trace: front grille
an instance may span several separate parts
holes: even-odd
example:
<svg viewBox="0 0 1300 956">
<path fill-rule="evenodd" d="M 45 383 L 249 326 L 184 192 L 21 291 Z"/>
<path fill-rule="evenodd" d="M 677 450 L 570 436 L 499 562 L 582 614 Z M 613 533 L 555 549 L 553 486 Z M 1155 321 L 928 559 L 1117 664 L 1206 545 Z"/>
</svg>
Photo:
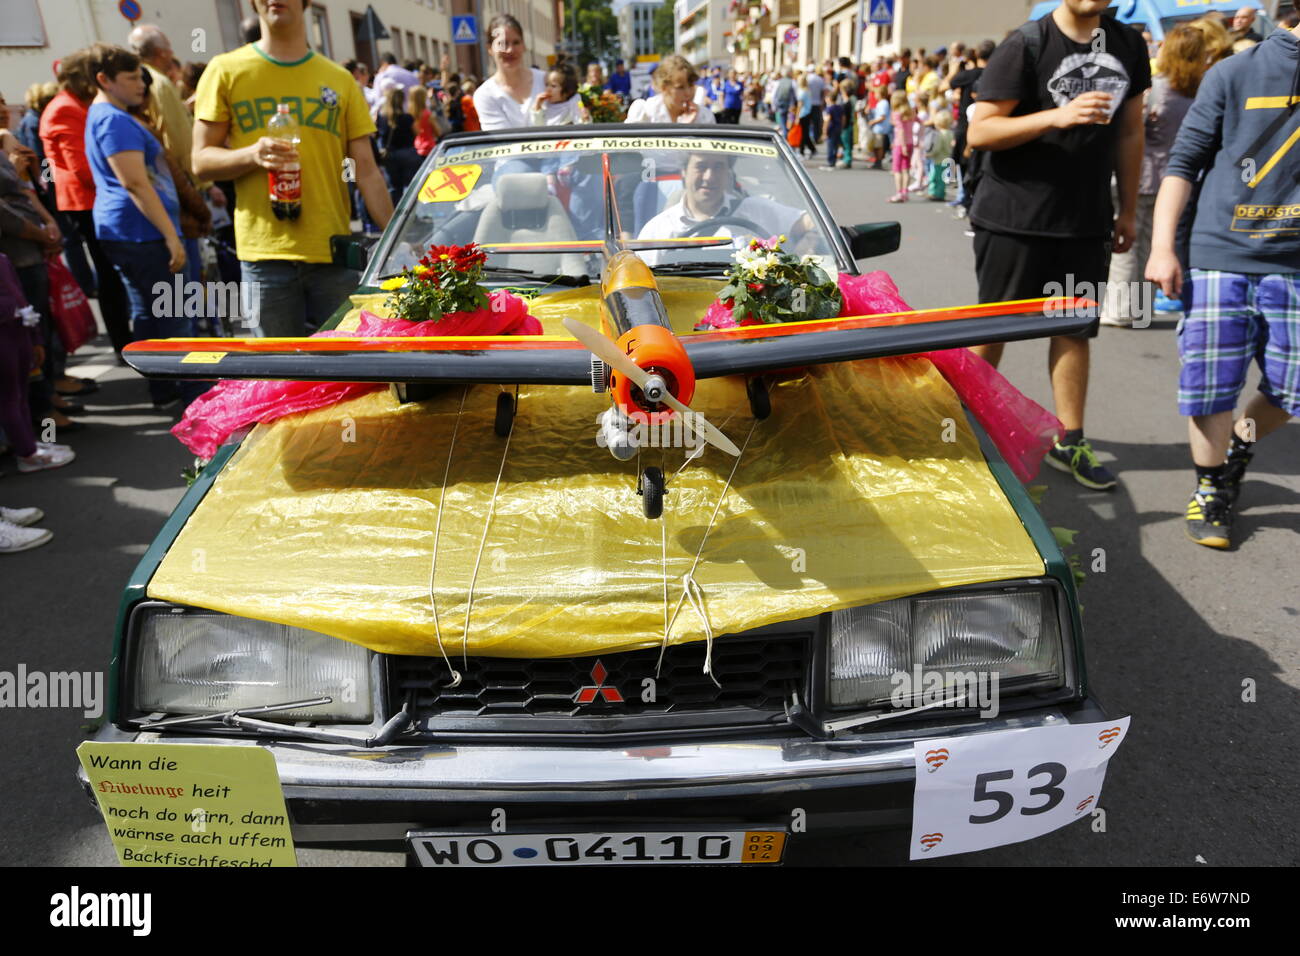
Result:
<svg viewBox="0 0 1300 956">
<path fill-rule="evenodd" d="M 721 687 L 703 673 L 705 642 L 671 646 L 666 652 L 657 676 L 658 648 L 590 657 L 531 660 L 490 658 L 452 659 L 464 675 L 460 686 L 450 688 L 450 672 L 441 657 L 389 657 L 390 697 L 396 707 L 412 693 L 417 716 L 428 728 L 487 729 L 492 717 L 527 730 L 628 729 L 626 718 L 642 725 L 659 717 L 676 726 L 693 715 L 711 724 L 724 717 L 734 722 L 771 721 L 773 715 L 784 715 L 785 703 L 796 689 L 803 695 L 809 640 L 803 635 L 777 635 L 760 638 L 724 638 L 713 641 L 713 673 Z M 594 721 L 597 726 L 563 726 Z"/>
</svg>

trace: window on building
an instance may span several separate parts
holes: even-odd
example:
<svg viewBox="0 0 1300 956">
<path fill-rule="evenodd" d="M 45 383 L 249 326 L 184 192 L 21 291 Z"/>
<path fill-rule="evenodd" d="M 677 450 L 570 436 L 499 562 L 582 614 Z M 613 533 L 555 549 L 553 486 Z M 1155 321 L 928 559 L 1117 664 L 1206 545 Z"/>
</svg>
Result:
<svg viewBox="0 0 1300 956">
<path fill-rule="evenodd" d="M 0 47 L 46 47 L 47 40 L 40 9 L 36 0 L 6 0 L 4 16 L 0 18 Z"/>
<path fill-rule="evenodd" d="M 848 44 L 849 48 L 844 54 L 851 57 L 856 57 L 858 44 L 858 39 L 856 13 L 850 17 L 850 25 L 848 39 Z"/>
<path fill-rule="evenodd" d="M 391 33 L 392 51 L 396 59 L 400 64 L 403 59 L 402 42 L 401 31 L 394 29 Z"/>
<path fill-rule="evenodd" d="M 415 35 L 410 31 L 406 31 L 406 46 L 408 58 L 415 59 L 418 55 L 418 49 Z"/>
<path fill-rule="evenodd" d="M 892 24 L 876 24 L 875 42 L 878 47 L 892 42 Z"/>
<path fill-rule="evenodd" d="M 840 40 L 840 23 L 835 23 L 830 26 L 829 37 L 829 45 L 827 51 L 827 56 L 834 57 L 839 55 L 840 48 L 839 44 Z"/>
<path fill-rule="evenodd" d="M 427 36 L 421 35 L 419 38 L 421 57 L 426 63 L 430 63 L 429 56 L 429 44 Z"/>
<path fill-rule="evenodd" d="M 322 6 L 314 5 L 310 10 L 310 18 L 308 24 L 308 37 L 311 48 L 321 53 L 328 58 L 333 58 L 332 46 L 328 20 L 328 13 Z"/>
</svg>

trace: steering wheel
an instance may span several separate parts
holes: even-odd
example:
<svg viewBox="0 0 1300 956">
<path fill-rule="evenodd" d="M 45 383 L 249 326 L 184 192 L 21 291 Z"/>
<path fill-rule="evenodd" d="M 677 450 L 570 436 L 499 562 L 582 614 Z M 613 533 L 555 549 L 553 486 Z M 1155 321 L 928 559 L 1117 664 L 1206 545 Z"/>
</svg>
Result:
<svg viewBox="0 0 1300 956">
<path fill-rule="evenodd" d="M 706 231 L 721 225 L 731 225 L 751 229 L 751 236 L 758 237 L 763 236 L 765 229 L 750 220 L 737 216 L 721 216 L 702 221 L 695 224 L 685 232 L 682 238 L 688 238 L 707 233 Z"/>
</svg>

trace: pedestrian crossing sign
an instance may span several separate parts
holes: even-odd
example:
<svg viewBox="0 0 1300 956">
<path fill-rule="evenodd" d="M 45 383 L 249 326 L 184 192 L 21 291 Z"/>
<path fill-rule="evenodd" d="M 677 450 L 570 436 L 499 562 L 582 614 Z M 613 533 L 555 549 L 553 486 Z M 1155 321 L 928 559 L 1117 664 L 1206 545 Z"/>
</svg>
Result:
<svg viewBox="0 0 1300 956">
<path fill-rule="evenodd" d="M 892 24 L 894 13 L 894 0 L 870 0 L 870 9 L 869 22 L 875 24 Z"/>
<path fill-rule="evenodd" d="M 452 16 L 452 35 L 454 44 L 474 44 L 478 42 L 476 19 L 475 15 Z"/>
</svg>

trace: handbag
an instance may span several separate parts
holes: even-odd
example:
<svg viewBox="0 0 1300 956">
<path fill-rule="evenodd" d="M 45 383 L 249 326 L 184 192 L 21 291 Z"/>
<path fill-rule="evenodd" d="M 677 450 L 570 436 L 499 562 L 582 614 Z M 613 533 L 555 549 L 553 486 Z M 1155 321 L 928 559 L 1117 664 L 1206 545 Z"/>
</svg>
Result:
<svg viewBox="0 0 1300 956">
<path fill-rule="evenodd" d="M 46 259 L 49 284 L 50 317 L 66 352 L 71 354 L 98 334 L 95 318 L 85 294 L 62 261 L 57 258 Z"/>
<path fill-rule="evenodd" d="M 797 149 L 801 146 L 802 140 L 802 126 L 797 123 L 790 126 L 786 136 L 788 144 L 793 148 Z"/>
</svg>

